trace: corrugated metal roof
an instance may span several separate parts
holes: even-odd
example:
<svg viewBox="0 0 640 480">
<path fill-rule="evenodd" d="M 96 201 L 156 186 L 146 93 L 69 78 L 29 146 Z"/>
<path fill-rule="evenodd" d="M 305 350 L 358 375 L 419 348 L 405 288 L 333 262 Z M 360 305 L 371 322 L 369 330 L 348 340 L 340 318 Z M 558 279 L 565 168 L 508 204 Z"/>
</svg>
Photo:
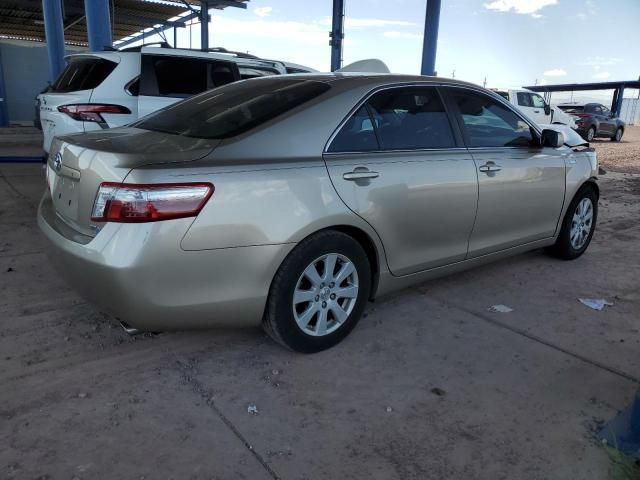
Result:
<svg viewBox="0 0 640 480">
<path fill-rule="evenodd" d="M 152 0 L 110 0 L 112 32 L 114 41 L 124 38 L 145 28 L 164 23 L 170 18 L 177 16 L 187 10 L 187 6 L 182 1 Z M 0 38 L 9 38 L 40 41 L 45 41 L 44 24 L 42 10 L 42 0 L 0 0 Z M 87 45 L 86 23 L 84 16 L 84 0 L 63 0 L 63 18 L 65 29 L 65 43 L 76 45 Z M 222 9 L 236 4 L 241 5 L 250 0 L 214 0 L 210 2 L 211 8 Z M 194 0 L 187 0 L 189 4 L 199 9 L 200 1 Z"/>
</svg>

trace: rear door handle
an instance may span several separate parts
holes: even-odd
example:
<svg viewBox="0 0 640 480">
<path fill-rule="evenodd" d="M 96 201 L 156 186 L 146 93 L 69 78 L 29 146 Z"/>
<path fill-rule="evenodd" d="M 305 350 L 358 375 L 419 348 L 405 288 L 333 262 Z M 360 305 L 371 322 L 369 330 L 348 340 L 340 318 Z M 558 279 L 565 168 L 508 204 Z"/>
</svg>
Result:
<svg viewBox="0 0 640 480">
<path fill-rule="evenodd" d="M 344 173 L 343 175 L 343 179 L 349 181 L 354 181 L 364 179 L 373 179 L 379 177 L 379 173 L 374 171 L 364 170 L 353 170 L 355 171 Z"/>
<path fill-rule="evenodd" d="M 490 161 L 486 163 L 486 164 L 479 167 L 479 171 L 487 173 L 500 171 L 503 168 L 499 165 L 495 164 L 495 162 Z"/>
</svg>

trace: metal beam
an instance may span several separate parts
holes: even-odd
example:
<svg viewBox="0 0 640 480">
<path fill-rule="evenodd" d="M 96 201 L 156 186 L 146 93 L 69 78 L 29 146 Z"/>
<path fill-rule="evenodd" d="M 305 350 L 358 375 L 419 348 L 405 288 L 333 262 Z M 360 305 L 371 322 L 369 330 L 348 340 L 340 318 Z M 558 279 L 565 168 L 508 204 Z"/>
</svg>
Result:
<svg viewBox="0 0 640 480">
<path fill-rule="evenodd" d="M 6 82 L 5 84 L 3 69 L 1 51 L 0 47 L 0 127 L 7 127 L 9 124 L 8 112 L 7 101 L 7 93 L 5 88 Z"/>
<path fill-rule="evenodd" d="M 120 49 L 130 45 L 135 42 L 140 41 L 150 36 L 158 34 L 154 28 L 148 31 L 141 34 L 118 43 L 117 42 L 116 48 Z M 180 18 L 174 22 L 164 22 L 163 26 L 160 27 L 163 31 L 176 25 L 181 26 L 185 26 L 186 22 L 194 19 L 199 18 L 200 14 L 197 10 L 196 12 Z M 179 25 L 182 23 L 184 25 Z"/>
<path fill-rule="evenodd" d="M 435 67 L 438 35 L 439 21 L 441 6 L 441 0 L 427 0 L 425 22 L 423 40 L 423 48 L 422 57 L 421 74 L 432 76 L 436 74 Z"/>
<path fill-rule="evenodd" d="M 102 51 L 113 46 L 111 27 L 111 18 L 109 10 L 109 0 L 85 0 L 85 9 L 89 49 L 92 51 Z"/>
<path fill-rule="evenodd" d="M 63 24 L 61 0 L 42 0 L 42 4 L 45 34 L 49 64 L 49 81 L 53 82 L 64 68 L 65 64 L 64 59 L 65 46 L 64 39 L 64 29 Z"/>
<path fill-rule="evenodd" d="M 210 2 L 207 0 L 202 0 L 201 3 L 200 17 L 201 29 L 201 49 L 206 52 L 209 48 L 209 32 L 208 30 L 210 18 L 209 14 Z"/>
<path fill-rule="evenodd" d="M 333 0 L 332 23 L 332 29 L 330 33 L 331 59 L 331 71 L 335 71 L 341 68 L 342 64 L 342 57 L 344 33 L 344 10 L 345 12 L 344 0 Z"/>
</svg>

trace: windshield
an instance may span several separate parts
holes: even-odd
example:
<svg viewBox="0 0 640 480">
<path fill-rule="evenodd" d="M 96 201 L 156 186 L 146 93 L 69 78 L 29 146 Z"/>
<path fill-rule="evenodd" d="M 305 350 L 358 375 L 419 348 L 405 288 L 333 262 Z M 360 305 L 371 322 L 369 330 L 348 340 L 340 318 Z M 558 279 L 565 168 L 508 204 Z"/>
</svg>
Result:
<svg viewBox="0 0 640 480">
<path fill-rule="evenodd" d="M 149 130 L 198 138 L 215 139 L 228 138 L 247 131 L 276 117 L 316 97 L 330 89 L 326 83 L 301 79 L 284 79 L 280 78 L 274 79 L 245 80 L 217 88 L 162 109 L 132 124 L 133 127 Z"/>
</svg>

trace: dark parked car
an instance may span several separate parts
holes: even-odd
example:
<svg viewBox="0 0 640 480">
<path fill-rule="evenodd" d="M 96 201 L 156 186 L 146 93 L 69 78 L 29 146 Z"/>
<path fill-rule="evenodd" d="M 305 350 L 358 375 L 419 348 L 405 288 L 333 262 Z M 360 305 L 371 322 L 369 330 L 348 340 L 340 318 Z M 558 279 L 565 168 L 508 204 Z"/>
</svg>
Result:
<svg viewBox="0 0 640 480">
<path fill-rule="evenodd" d="M 591 141 L 596 137 L 607 137 L 614 141 L 620 141 L 623 135 L 625 127 L 625 123 L 606 107 L 598 103 L 587 103 L 585 104 L 571 104 L 559 105 L 560 109 L 575 117 L 578 132 L 585 140 Z"/>
</svg>

